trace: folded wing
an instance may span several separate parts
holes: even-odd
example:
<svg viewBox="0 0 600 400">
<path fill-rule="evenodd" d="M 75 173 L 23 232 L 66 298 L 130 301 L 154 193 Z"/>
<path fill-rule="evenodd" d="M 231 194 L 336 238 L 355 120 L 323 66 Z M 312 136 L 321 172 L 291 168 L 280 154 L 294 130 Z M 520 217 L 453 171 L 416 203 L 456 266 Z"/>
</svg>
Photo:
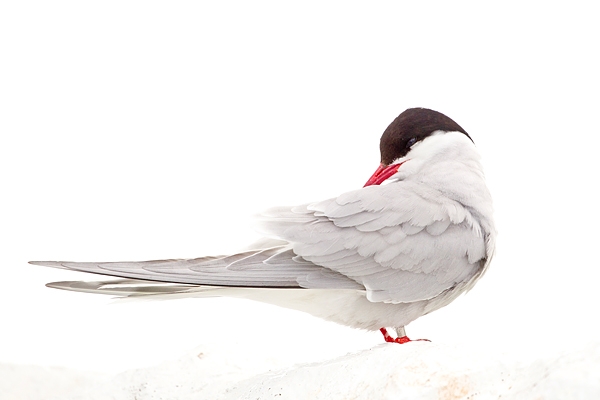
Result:
<svg viewBox="0 0 600 400">
<path fill-rule="evenodd" d="M 363 289 L 359 284 L 339 273 L 313 264 L 298 257 L 287 245 L 244 252 L 228 256 L 133 262 L 89 262 L 39 261 L 29 262 L 33 264 L 133 279 L 199 285 L 257 287 L 318 288 L 322 286 L 352 289 Z"/>
<path fill-rule="evenodd" d="M 480 225 L 466 207 L 423 185 L 409 182 L 399 182 L 386 185 L 365 187 L 322 202 L 289 208 L 281 207 L 268 210 L 259 216 L 260 228 L 268 237 L 286 241 L 272 246 L 227 256 L 138 262 L 31 262 L 35 264 L 133 279 L 196 285 L 326 289 L 354 289 L 365 290 L 369 300 L 376 302 L 402 303 L 430 299 L 470 279 L 482 271 L 486 259 L 485 234 Z"/>
<path fill-rule="evenodd" d="M 342 274 L 361 284 L 367 290 L 367 297 L 372 301 L 398 303 L 430 299 L 480 273 L 484 265 L 486 256 L 485 235 L 478 222 L 463 205 L 424 185 L 410 182 L 399 182 L 382 186 L 371 186 L 322 202 L 294 208 L 274 208 L 263 214 L 261 220 L 263 233 L 286 240 L 291 244 L 293 251 L 303 259 Z"/>
</svg>

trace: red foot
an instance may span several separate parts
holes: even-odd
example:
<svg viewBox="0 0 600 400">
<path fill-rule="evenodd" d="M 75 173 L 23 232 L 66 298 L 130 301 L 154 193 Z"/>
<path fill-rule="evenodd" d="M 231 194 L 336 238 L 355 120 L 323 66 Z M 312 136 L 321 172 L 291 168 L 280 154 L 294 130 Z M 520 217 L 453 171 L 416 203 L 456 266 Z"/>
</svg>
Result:
<svg viewBox="0 0 600 400">
<path fill-rule="evenodd" d="M 402 344 L 413 341 L 430 341 L 427 339 L 420 339 L 412 340 L 405 336 L 394 338 L 390 336 L 385 328 L 380 328 L 380 330 L 383 335 L 386 342 L 397 343 Z"/>
</svg>

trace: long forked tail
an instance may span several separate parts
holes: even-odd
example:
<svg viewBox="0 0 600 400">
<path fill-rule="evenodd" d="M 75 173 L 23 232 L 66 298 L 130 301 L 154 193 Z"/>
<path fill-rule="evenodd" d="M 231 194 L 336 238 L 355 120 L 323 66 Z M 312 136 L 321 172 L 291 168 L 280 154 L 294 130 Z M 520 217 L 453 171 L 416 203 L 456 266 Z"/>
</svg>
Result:
<svg viewBox="0 0 600 400">
<path fill-rule="evenodd" d="M 79 281 L 68 281 L 54 282 L 46 284 L 47 287 L 71 291 L 110 295 L 122 298 L 172 299 L 182 297 L 215 297 L 220 295 L 216 293 L 222 288 L 213 286 L 203 286 L 188 284 L 181 284 L 143 280 L 129 279 L 120 279 L 118 280 L 96 281 L 91 282 Z"/>
</svg>

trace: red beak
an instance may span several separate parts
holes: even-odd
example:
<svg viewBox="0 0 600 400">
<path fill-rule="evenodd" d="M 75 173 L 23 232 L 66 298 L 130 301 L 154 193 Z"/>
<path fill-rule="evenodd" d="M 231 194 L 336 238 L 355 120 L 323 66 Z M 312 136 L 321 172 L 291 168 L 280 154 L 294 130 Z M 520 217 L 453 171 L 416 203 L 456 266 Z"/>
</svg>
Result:
<svg viewBox="0 0 600 400">
<path fill-rule="evenodd" d="M 387 165 L 381 164 L 369 179 L 364 186 L 365 187 L 373 185 L 379 185 L 397 172 L 399 168 L 403 163 Z"/>
</svg>

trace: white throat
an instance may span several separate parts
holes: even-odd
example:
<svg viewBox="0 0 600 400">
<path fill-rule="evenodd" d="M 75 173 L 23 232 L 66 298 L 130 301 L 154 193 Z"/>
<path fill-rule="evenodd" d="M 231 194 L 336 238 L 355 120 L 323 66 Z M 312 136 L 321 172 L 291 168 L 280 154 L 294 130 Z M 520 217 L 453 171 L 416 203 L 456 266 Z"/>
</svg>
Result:
<svg viewBox="0 0 600 400">
<path fill-rule="evenodd" d="M 436 131 L 430 136 L 415 144 L 405 156 L 394 161 L 394 163 L 405 161 L 396 174 L 389 179 L 390 181 L 399 180 L 418 182 L 424 184 L 465 205 L 477 209 L 481 214 L 491 216 L 491 197 L 485 183 L 483 171 L 480 161 L 480 156 L 473 142 L 464 134 L 460 132 L 450 132 Z"/>
</svg>

